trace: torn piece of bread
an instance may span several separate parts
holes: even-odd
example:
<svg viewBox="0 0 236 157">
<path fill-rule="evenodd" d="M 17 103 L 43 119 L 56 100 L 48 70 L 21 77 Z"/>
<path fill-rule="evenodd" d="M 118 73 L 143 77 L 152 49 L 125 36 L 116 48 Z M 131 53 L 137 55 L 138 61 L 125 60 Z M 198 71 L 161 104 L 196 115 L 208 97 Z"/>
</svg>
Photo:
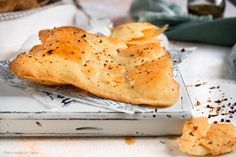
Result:
<svg viewBox="0 0 236 157">
<path fill-rule="evenodd" d="M 167 106 L 175 104 L 179 97 L 179 84 L 173 78 L 173 66 L 171 56 L 164 48 L 159 45 L 154 43 L 150 43 L 138 46 L 127 48 L 126 43 L 114 38 L 95 35 L 88 33 L 81 29 L 73 27 L 62 27 L 49 30 L 40 31 L 39 36 L 42 44 L 34 46 L 28 53 L 22 53 L 13 61 L 9 65 L 11 71 L 19 77 L 39 83 L 49 85 L 56 85 L 69 84 L 75 86 L 100 97 L 133 104 L 143 104 L 155 106 Z"/>
<path fill-rule="evenodd" d="M 185 122 L 183 130 L 183 134 L 179 140 L 179 146 L 180 150 L 189 154 L 194 155 L 201 155 L 199 156 L 211 154 L 214 155 L 218 155 L 230 152 L 236 149 L 236 128 L 231 124 L 209 124 L 207 118 L 199 117 L 201 118 L 194 118 Z"/>
<path fill-rule="evenodd" d="M 236 149 L 236 128 L 231 124 L 212 124 L 206 135 L 202 141 L 200 143 L 208 149 L 209 149 L 212 155 L 217 155 L 227 153 L 232 151 Z"/>
<path fill-rule="evenodd" d="M 194 118 L 185 122 L 183 129 L 183 133 L 180 139 L 179 140 L 179 144 L 180 150 L 189 154 L 194 155 L 204 155 L 209 154 L 209 150 L 201 145 L 201 139 L 205 137 L 210 127 L 210 126 L 207 119 L 202 117 L 203 118 Z"/>
<path fill-rule="evenodd" d="M 120 25 L 116 27 L 112 30 L 112 37 L 117 38 L 123 41 L 129 46 L 140 45 L 148 43 L 157 43 L 159 44 L 161 42 L 160 39 L 157 39 L 157 36 L 163 33 L 168 27 L 166 24 L 163 28 L 160 28 L 156 26 L 146 22 L 140 22 L 138 23 L 128 23 Z"/>
</svg>

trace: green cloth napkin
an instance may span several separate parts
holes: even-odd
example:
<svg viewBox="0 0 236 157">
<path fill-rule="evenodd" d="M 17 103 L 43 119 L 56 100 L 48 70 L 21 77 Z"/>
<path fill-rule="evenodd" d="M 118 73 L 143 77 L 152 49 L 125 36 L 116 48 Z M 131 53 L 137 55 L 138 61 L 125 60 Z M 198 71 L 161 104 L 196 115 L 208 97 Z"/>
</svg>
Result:
<svg viewBox="0 0 236 157">
<path fill-rule="evenodd" d="M 162 26 L 165 24 L 169 24 L 169 28 L 166 33 L 165 33 L 170 40 L 191 41 L 200 42 L 219 45 L 232 46 L 236 41 L 236 17 L 228 18 L 224 18 L 216 20 L 213 20 L 211 16 L 197 16 L 188 14 L 181 9 L 181 7 L 176 4 L 172 3 L 168 3 L 163 0 L 134 0 L 131 6 L 130 10 L 130 14 L 133 20 L 138 21 L 145 21 L 150 22 L 158 26 Z"/>
<path fill-rule="evenodd" d="M 175 40 L 190 41 L 194 41 L 212 44 L 231 46 L 236 42 L 236 17 L 232 18 L 230 18 L 220 19 L 208 22 L 194 22 L 182 24 L 176 27 L 176 28 L 166 32 L 166 36 L 167 35 L 169 39 Z"/>
</svg>

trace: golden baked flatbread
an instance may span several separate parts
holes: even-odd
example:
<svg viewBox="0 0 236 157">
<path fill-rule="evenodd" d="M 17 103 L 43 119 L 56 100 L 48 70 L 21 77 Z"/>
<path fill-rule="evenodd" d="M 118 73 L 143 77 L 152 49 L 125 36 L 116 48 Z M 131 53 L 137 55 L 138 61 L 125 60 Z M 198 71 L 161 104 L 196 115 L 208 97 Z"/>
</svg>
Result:
<svg viewBox="0 0 236 157">
<path fill-rule="evenodd" d="M 216 155 L 227 153 L 232 151 L 236 149 L 236 128 L 231 124 L 212 124 L 205 137 L 201 142 L 201 144 L 210 150 L 211 154 Z"/>
<path fill-rule="evenodd" d="M 160 43 L 160 40 L 157 39 L 157 36 L 161 34 L 166 30 L 168 26 L 167 25 L 162 28 L 159 28 L 154 25 L 151 24 L 146 22 L 141 22 L 143 23 L 131 23 L 123 24 L 114 28 L 112 32 L 112 37 L 117 38 L 125 42 L 128 46 L 141 45 L 147 43 Z"/>
<path fill-rule="evenodd" d="M 179 146 L 180 150 L 189 154 L 194 155 L 206 155 L 210 154 L 214 155 L 218 155 L 230 152 L 236 149 L 236 128 L 231 124 L 209 124 L 207 118 L 194 118 L 185 122 L 183 130 L 183 134 L 179 140 Z"/>
<path fill-rule="evenodd" d="M 39 36 L 42 44 L 34 46 L 29 52 L 20 54 L 9 66 L 12 72 L 19 77 L 43 84 L 52 85 L 70 84 L 80 88 L 93 94 L 101 97 L 123 102 L 135 104 L 144 104 L 156 106 L 167 106 L 175 104 L 179 97 L 179 84 L 173 78 L 173 68 L 171 56 L 164 48 L 157 44 L 149 43 L 143 45 L 127 48 L 126 43 L 115 38 L 100 36 L 88 33 L 81 29 L 73 27 L 61 27 L 50 30 L 46 30 L 40 31 Z"/>
<path fill-rule="evenodd" d="M 204 155 L 209 154 L 209 152 L 207 148 L 201 146 L 201 142 L 200 144 L 201 139 L 205 137 L 210 127 L 210 125 L 207 118 L 195 118 L 191 120 L 185 122 L 183 129 L 183 134 L 181 138 L 179 140 L 179 144 L 180 150 L 189 154 L 194 155 Z"/>
</svg>

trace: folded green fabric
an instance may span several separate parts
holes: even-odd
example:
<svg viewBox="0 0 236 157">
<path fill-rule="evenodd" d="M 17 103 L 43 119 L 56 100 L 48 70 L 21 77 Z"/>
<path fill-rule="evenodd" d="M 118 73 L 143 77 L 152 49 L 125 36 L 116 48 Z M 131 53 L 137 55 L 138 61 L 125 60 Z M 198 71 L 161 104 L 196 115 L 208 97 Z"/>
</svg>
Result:
<svg viewBox="0 0 236 157">
<path fill-rule="evenodd" d="M 130 10 L 130 14 L 133 20 L 138 21 L 145 21 L 150 22 L 158 26 L 162 26 L 169 23 L 169 28 L 165 34 L 167 35 L 170 40 L 193 41 L 221 45 L 232 46 L 236 41 L 236 17 L 230 18 L 224 18 L 216 20 L 213 20 L 211 16 L 197 16 L 188 14 L 182 11 L 180 6 L 172 3 L 168 3 L 163 0 L 134 0 L 131 6 Z"/>
<path fill-rule="evenodd" d="M 175 40 L 190 41 L 194 41 L 212 44 L 231 46 L 235 43 L 236 43 L 236 17 L 232 18 L 228 18 L 216 20 L 208 22 L 194 22 L 182 24 L 171 30 L 167 32 L 166 33 L 169 39 Z"/>
</svg>

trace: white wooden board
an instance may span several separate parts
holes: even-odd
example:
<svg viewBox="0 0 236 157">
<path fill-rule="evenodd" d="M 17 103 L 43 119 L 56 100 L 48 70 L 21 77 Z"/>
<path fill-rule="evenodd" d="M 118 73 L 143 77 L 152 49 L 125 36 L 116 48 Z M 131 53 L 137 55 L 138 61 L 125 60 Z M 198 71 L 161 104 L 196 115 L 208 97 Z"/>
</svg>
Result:
<svg viewBox="0 0 236 157">
<path fill-rule="evenodd" d="M 123 136 L 127 135 L 138 136 L 169 135 L 173 135 L 180 134 L 182 126 L 184 121 L 192 117 L 192 111 L 193 107 L 179 71 L 175 79 L 180 83 L 181 89 L 181 96 L 176 104 L 170 107 L 154 109 L 153 110 L 142 113 L 129 114 L 88 105 L 81 103 L 73 103 L 65 107 L 51 108 L 46 107 L 48 106 L 37 101 L 31 96 L 27 95 L 23 90 L 8 86 L 1 80 L 0 87 L 0 136 Z M 34 45 L 37 41 L 31 39 L 29 44 L 28 40 L 19 51 L 21 52 L 26 51 Z"/>
</svg>

